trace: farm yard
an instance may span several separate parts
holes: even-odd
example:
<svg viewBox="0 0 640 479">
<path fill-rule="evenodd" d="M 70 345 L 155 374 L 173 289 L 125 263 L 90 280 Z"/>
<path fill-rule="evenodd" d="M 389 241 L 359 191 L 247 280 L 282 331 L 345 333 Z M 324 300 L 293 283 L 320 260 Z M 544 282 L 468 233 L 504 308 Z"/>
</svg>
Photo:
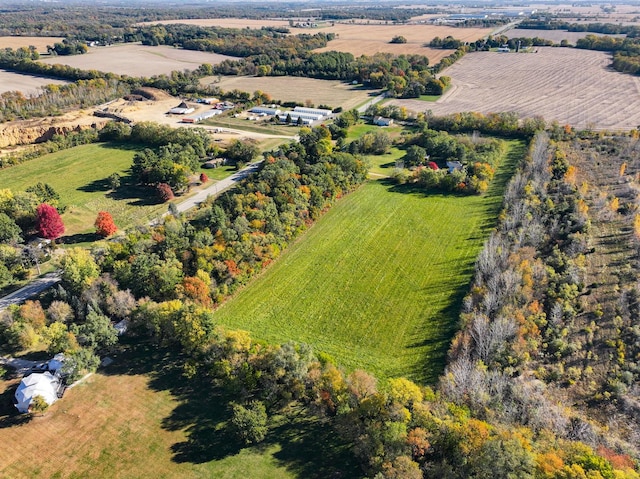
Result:
<svg viewBox="0 0 640 479">
<path fill-rule="evenodd" d="M 548 30 L 526 29 L 520 29 L 516 28 L 508 31 L 503 34 L 509 38 L 534 38 L 536 37 L 552 41 L 558 44 L 563 40 L 567 40 L 570 45 L 575 45 L 576 41 L 585 37 L 590 34 L 594 34 L 590 32 L 569 32 L 565 30 Z M 626 35 L 620 34 L 607 35 L 598 33 L 597 36 L 605 36 L 622 38 Z"/>
<path fill-rule="evenodd" d="M 0 49 L 10 48 L 15 49 L 22 47 L 34 46 L 39 53 L 47 53 L 47 46 L 53 46 L 54 43 L 63 41 L 61 37 L 42 37 L 20 36 L 0 36 Z"/>
<path fill-rule="evenodd" d="M 495 223 L 502 198 L 503 188 L 515 164 L 523 153 L 522 143 L 511 142 L 507 158 L 503 163 L 488 194 L 483 196 L 426 195 L 410 188 L 389 186 L 384 180 L 371 181 L 341 200 L 261 276 L 239 292 L 216 312 L 217 320 L 228 327 L 249 330 L 254 337 L 271 342 L 300 341 L 334 357 L 338 363 L 350 369 L 361 368 L 381 376 L 405 376 L 421 382 L 434 382 L 442 371 L 450 340 L 455 330 L 459 305 L 470 281 L 475 259 L 491 226 Z"/>
<path fill-rule="evenodd" d="M 172 73 L 172 71 L 193 70 L 204 63 L 215 64 L 219 63 L 226 59 L 234 59 L 234 57 L 212 53 L 184 50 L 168 46 L 146 46 L 139 44 L 123 44 L 104 47 L 94 47 L 89 49 L 88 53 L 82 55 L 49 57 L 39 60 L 46 63 L 55 64 L 62 64 L 86 70 L 95 70 L 133 76 L 149 76 Z"/>
<path fill-rule="evenodd" d="M 607 68 L 612 58 L 607 53 L 566 48 L 538 47 L 536 53 L 510 53 L 480 52 L 468 54 L 442 73 L 452 78 L 452 88 L 440 99 L 435 102 L 394 99 L 391 103 L 418 112 L 430 111 L 437 116 L 459 112 L 474 111 L 483 113 L 509 111 L 515 112 L 524 117 L 542 116 L 549 122 L 556 120 L 561 124 L 569 124 L 579 128 L 613 129 L 630 130 L 640 124 L 640 80 L 636 77 L 616 72 Z"/>
<path fill-rule="evenodd" d="M 206 77 L 201 79 L 201 84 L 205 85 L 212 84 L 219 87 L 224 91 L 229 91 L 235 89 L 242 91 L 253 92 L 259 90 L 269 94 L 274 100 L 304 102 L 308 100 L 315 105 L 327 105 L 334 108 L 341 106 L 345 111 L 359 106 L 367 101 L 370 97 L 372 90 L 365 90 L 343 82 L 328 80 L 321 80 L 299 77 L 263 77 L 228 76 L 221 77 L 221 81 L 217 82 L 218 77 Z M 372 92 L 376 94 L 380 92 Z"/>
<path fill-rule="evenodd" d="M 69 83 L 62 80 L 12 72 L 0 69 L 0 94 L 11 91 L 20 91 L 26 96 L 36 95 L 40 92 L 40 88 L 45 85 L 52 84 L 61 85 Z"/>
</svg>

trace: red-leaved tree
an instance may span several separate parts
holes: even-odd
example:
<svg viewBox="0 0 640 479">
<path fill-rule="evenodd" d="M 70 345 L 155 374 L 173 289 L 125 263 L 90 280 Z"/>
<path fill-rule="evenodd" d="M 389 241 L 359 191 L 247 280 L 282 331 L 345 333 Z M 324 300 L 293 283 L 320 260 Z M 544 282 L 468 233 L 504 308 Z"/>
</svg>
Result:
<svg viewBox="0 0 640 479">
<path fill-rule="evenodd" d="M 166 183 L 159 183 L 156 187 L 158 194 L 160 198 L 163 202 L 166 202 L 174 198 L 174 194 L 173 191 L 170 186 Z"/>
<path fill-rule="evenodd" d="M 200 181 L 201 183 L 205 183 L 209 180 L 208 176 L 204 173 L 201 173 L 200 176 Z"/>
<path fill-rule="evenodd" d="M 63 222 L 56 208 L 46 203 L 42 203 L 37 208 L 36 212 L 37 216 L 36 223 L 38 235 L 46 239 L 54 240 L 61 236 L 64 233 L 65 229 Z"/>
<path fill-rule="evenodd" d="M 101 236 L 105 237 L 109 236 L 117 231 L 117 227 L 115 224 L 111 214 L 105 211 L 100 211 L 95 221 L 94 225 L 96 228 L 96 233 Z"/>
</svg>

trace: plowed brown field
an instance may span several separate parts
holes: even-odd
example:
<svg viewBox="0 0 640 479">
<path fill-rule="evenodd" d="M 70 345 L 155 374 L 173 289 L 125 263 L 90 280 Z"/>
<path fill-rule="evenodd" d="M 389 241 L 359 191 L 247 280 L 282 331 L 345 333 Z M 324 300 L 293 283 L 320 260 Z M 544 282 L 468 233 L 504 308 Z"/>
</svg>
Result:
<svg viewBox="0 0 640 479">
<path fill-rule="evenodd" d="M 608 66 L 611 61 L 610 55 L 602 52 L 563 48 L 538 48 L 538 53 L 508 53 L 481 52 L 468 54 L 442 73 L 452 78 L 452 88 L 436 102 L 427 102 L 416 100 L 393 100 L 392 103 L 414 111 L 423 112 L 429 110 L 438 115 L 465 111 L 490 112 L 514 111 L 523 117 L 543 116 L 547 121 L 557 120 L 562 124 L 570 124 L 580 128 L 591 127 L 602 129 L 632 129 L 640 125 L 640 78 L 613 71 Z"/>
<path fill-rule="evenodd" d="M 23 47 L 35 46 L 38 52 L 42 53 L 47 51 L 47 46 L 49 45 L 53 46 L 54 43 L 61 42 L 62 38 L 58 37 L 41 37 L 19 36 L 0 36 L 0 49 L 9 48 L 15 49 Z"/>
</svg>

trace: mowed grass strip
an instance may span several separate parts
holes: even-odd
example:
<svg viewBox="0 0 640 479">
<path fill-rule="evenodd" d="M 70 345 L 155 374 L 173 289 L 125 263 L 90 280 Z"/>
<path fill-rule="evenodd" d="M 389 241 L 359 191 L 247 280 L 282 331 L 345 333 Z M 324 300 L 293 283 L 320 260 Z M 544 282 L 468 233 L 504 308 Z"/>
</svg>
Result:
<svg viewBox="0 0 640 479">
<path fill-rule="evenodd" d="M 111 212 L 118 227 L 123 228 L 141 222 L 145 222 L 166 210 L 166 206 L 157 204 L 154 198 L 149 198 L 150 189 L 128 184 L 124 181 L 136 152 L 142 149 L 104 143 L 99 143 L 79 146 L 56 152 L 0 171 L 0 187 L 20 191 L 39 182 L 48 183 L 61 195 L 60 203 L 67 206 L 67 210 L 62 216 L 66 229 L 65 235 L 84 233 L 94 230 L 93 224 L 98 212 L 103 210 Z M 122 186 L 114 192 L 110 189 L 107 179 L 112 173 L 119 173 L 123 178 Z"/>
<path fill-rule="evenodd" d="M 511 141 L 506 155 L 488 193 L 483 196 L 426 195 L 409 187 L 396 187 L 382 181 L 371 181 L 341 200 L 291 247 L 263 274 L 220 308 L 216 314 L 219 322 L 231 328 L 247 329 L 256 337 L 271 342 L 304 341 L 334 357 L 338 363 L 350 369 L 361 368 L 385 377 L 406 376 L 421 382 L 434 382 L 442 371 L 451 337 L 455 331 L 461 301 L 471 280 L 475 259 L 498 215 L 505 186 L 515 166 L 524 153 L 524 143 Z"/>
</svg>

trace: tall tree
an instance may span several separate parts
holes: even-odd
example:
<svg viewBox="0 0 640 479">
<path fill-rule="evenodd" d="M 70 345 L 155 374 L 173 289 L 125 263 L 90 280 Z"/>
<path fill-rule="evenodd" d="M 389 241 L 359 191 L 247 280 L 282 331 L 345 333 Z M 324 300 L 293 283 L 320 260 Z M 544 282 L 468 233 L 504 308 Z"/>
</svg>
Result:
<svg viewBox="0 0 640 479">
<path fill-rule="evenodd" d="M 46 203 L 42 203 L 36 210 L 37 218 L 36 222 L 38 234 L 42 237 L 47 239 L 54 240 L 61 236 L 64 233 L 65 229 L 62 219 L 56 209 L 52 206 Z"/>
</svg>

